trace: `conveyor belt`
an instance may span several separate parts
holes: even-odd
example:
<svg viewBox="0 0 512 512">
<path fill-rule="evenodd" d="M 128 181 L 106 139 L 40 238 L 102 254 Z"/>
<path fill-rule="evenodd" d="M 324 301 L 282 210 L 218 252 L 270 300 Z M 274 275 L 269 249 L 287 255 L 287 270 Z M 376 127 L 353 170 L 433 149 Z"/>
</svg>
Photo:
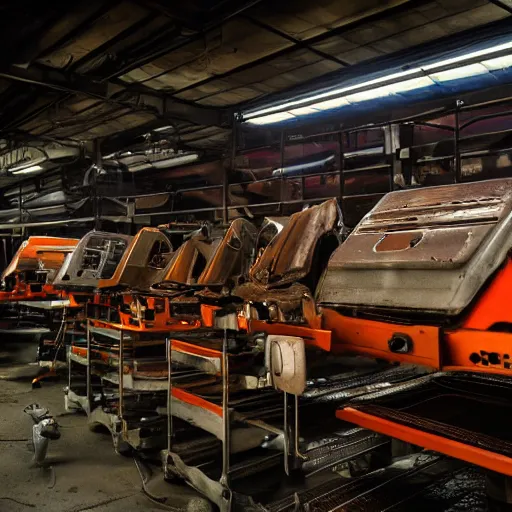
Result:
<svg viewBox="0 0 512 512">
<path fill-rule="evenodd" d="M 432 501 L 437 495 L 440 506 L 434 510 L 448 510 L 455 498 L 463 499 L 467 488 L 461 488 L 456 496 L 445 489 L 447 485 L 461 473 L 469 471 L 460 462 L 445 458 L 439 455 L 426 453 L 413 455 L 397 461 L 389 467 L 375 471 L 362 477 L 349 479 L 339 477 L 304 491 L 297 492 L 285 499 L 268 504 L 265 509 L 271 512 L 293 512 L 297 510 L 305 510 L 309 512 L 381 512 L 394 510 L 409 511 L 414 510 L 412 503 L 420 500 L 420 496 L 429 495 Z M 473 480 L 481 481 L 478 475 L 473 475 Z M 299 503 L 301 508 L 296 508 Z"/>
<path fill-rule="evenodd" d="M 418 445 L 512 476 L 512 382 L 508 377 L 467 374 L 460 372 L 435 374 L 354 399 L 336 413 L 339 418 L 413 444 Z"/>
</svg>

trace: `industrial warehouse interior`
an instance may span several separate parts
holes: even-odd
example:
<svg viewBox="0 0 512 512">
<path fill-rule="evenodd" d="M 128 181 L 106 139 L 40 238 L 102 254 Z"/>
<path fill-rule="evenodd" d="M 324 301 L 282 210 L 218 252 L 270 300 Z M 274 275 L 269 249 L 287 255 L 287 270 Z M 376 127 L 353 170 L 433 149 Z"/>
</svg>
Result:
<svg viewBox="0 0 512 512">
<path fill-rule="evenodd" d="M 0 312 L 0 512 L 157 512 L 512 512 L 512 1 L 508 0 L 60 0 L 7 0 L 0 4 Z"/>
</svg>

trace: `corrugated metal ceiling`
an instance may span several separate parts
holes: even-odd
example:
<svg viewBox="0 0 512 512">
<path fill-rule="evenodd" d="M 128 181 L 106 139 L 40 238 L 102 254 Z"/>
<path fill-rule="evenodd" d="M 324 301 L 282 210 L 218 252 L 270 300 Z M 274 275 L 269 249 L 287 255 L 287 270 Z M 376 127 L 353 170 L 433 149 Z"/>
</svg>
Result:
<svg viewBox="0 0 512 512">
<path fill-rule="evenodd" d="M 132 134 L 160 124 L 176 123 L 177 131 L 195 129 L 190 133 L 179 133 L 180 143 L 193 148 L 219 149 L 224 147 L 229 135 L 226 113 L 234 107 L 275 94 L 325 75 L 483 25 L 510 17 L 512 9 L 501 0 L 446 0 L 424 1 L 402 0 L 315 0 L 245 1 L 227 0 L 212 2 L 190 0 L 183 6 L 176 2 L 131 0 L 102 2 L 98 0 L 46 3 L 21 0 L 14 5 L 1 5 L 0 38 L 3 44 L 3 77 L 0 81 L 0 121 L 5 137 L 20 132 L 32 135 L 85 141 L 126 131 Z"/>
</svg>

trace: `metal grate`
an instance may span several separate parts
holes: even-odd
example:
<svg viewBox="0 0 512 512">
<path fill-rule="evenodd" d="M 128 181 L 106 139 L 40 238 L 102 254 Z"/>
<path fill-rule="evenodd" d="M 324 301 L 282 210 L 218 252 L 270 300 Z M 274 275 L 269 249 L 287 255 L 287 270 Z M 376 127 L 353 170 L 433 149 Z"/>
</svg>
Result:
<svg viewBox="0 0 512 512">
<path fill-rule="evenodd" d="M 356 406 L 356 408 L 366 413 L 419 429 L 428 432 L 436 434 L 493 452 L 500 453 L 508 456 L 512 456 L 512 443 L 500 439 L 495 437 L 480 433 L 476 433 L 472 431 L 427 418 L 377 405 Z"/>
</svg>

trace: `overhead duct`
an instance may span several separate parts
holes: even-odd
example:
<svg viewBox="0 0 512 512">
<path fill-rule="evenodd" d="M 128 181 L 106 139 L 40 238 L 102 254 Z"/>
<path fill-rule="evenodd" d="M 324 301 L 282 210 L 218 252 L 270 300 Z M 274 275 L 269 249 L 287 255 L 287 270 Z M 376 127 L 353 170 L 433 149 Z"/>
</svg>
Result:
<svg viewBox="0 0 512 512">
<path fill-rule="evenodd" d="M 6 153 L 0 156 L 0 169 L 2 173 L 10 175 L 35 175 L 52 169 L 61 165 L 71 163 L 78 159 L 80 155 L 80 147 L 65 146 L 55 143 L 38 146 L 21 146 Z"/>
<path fill-rule="evenodd" d="M 190 152 L 176 151 L 172 149 L 167 149 L 153 148 L 146 151 L 140 152 L 126 152 L 118 154 L 109 155 L 102 160 L 105 165 L 114 166 L 118 165 L 126 167 L 129 172 L 137 172 L 154 169 L 162 169 L 180 166 L 195 162 L 200 158 L 198 152 Z"/>
</svg>

